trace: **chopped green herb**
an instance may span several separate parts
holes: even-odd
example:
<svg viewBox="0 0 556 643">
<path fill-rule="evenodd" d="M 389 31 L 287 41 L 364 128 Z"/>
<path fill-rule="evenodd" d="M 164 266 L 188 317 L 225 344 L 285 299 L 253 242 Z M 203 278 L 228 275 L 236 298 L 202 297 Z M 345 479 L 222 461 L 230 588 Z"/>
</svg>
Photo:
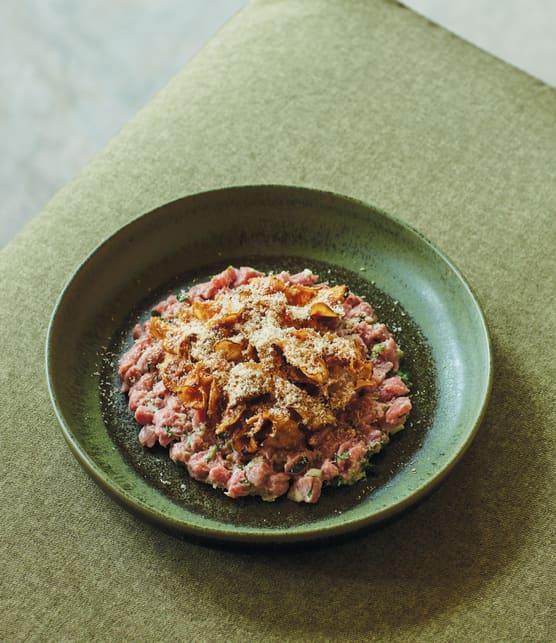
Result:
<svg viewBox="0 0 556 643">
<path fill-rule="evenodd" d="M 408 374 L 400 370 L 399 370 L 397 374 L 400 378 L 406 385 L 406 386 L 410 387 L 412 386 L 412 382 L 411 382 Z"/>
<path fill-rule="evenodd" d="M 240 480 L 240 484 L 244 486 L 251 486 L 251 485 L 250 481 L 246 478 Z"/>
<path fill-rule="evenodd" d="M 371 358 L 375 358 L 379 356 L 386 346 L 386 342 L 382 342 L 380 343 L 375 345 L 372 349 L 371 354 Z"/>
<path fill-rule="evenodd" d="M 163 428 L 164 430 L 168 436 L 168 437 L 172 437 L 175 435 L 171 427 L 165 426 Z"/>
<path fill-rule="evenodd" d="M 295 464 L 290 470 L 291 473 L 299 473 L 305 468 L 308 463 L 308 459 L 304 456 L 302 456 Z"/>
<path fill-rule="evenodd" d="M 215 456 L 217 451 L 217 449 L 216 445 L 212 445 L 210 449 L 209 449 L 205 458 L 205 461 L 208 462 L 212 460 Z"/>
<path fill-rule="evenodd" d="M 186 292 L 182 290 L 177 296 L 177 300 L 180 302 L 184 302 L 188 300 L 189 298 L 188 294 Z"/>
<path fill-rule="evenodd" d="M 335 454 L 334 459 L 337 460 L 348 460 L 350 456 L 350 455 L 349 451 L 346 451 L 340 454 Z"/>
</svg>

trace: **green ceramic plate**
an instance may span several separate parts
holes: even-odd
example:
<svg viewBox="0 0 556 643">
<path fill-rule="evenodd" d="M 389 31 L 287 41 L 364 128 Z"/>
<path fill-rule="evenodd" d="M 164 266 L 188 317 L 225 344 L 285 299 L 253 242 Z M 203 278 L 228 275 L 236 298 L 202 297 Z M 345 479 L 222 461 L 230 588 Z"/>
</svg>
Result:
<svg viewBox="0 0 556 643">
<path fill-rule="evenodd" d="M 491 378 L 491 357 L 487 330 L 481 310 L 463 277 L 446 258 L 418 233 L 364 203 L 334 194 L 292 187 L 255 186 L 228 188 L 187 197 L 164 206 L 133 221 L 107 240 L 80 266 L 64 290 L 54 310 L 47 339 L 47 373 L 52 400 L 65 437 L 78 460 L 99 484 L 130 510 L 172 532 L 219 541 L 279 543 L 331 538 L 377 523 L 416 502 L 442 480 L 465 451 L 477 429 L 487 402 Z M 221 492 L 188 478 L 185 470 L 169 460 L 166 449 L 143 449 L 137 442 L 138 426 L 126 409 L 126 397 L 118 392 L 117 364 L 119 356 L 131 344 L 131 329 L 161 298 L 208 276 L 228 265 L 251 265 L 264 270 L 300 270 L 307 266 L 331 282 L 345 283 L 372 302 L 381 319 L 393 329 L 405 353 L 403 366 L 411 377 L 414 409 L 406 428 L 376 457 L 370 476 L 352 487 L 327 488 L 317 505 L 298 505 L 284 498 L 269 504 L 254 497 L 232 501 Z"/>
</svg>

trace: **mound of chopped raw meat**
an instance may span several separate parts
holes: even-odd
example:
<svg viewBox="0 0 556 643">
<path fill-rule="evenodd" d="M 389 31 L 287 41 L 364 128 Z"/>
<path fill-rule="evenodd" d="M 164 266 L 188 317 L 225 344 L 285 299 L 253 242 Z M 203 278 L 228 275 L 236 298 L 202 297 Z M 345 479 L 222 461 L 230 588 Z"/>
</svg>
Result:
<svg viewBox="0 0 556 643">
<path fill-rule="evenodd" d="M 386 326 L 379 322 L 371 305 L 348 291 L 347 287 L 317 283 L 319 278 L 307 269 L 298 274 L 265 275 L 249 267 L 229 267 L 212 279 L 157 304 L 149 320 L 133 329 L 134 343 L 119 361 L 119 373 L 130 410 L 140 425 L 139 440 L 144 447 L 167 446 L 172 460 L 184 464 L 192 478 L 219 488 L 232 498 L 254 494 L 270 501 L 285 494 L 295 502 L 316 503 L 324 485 L 351 484 L 365 477 L 370 457 L 388 443 L 391 435 L 402 429 L 412 407 L 407 386 L 398 373 L 402 353 Z"/>
</svg>

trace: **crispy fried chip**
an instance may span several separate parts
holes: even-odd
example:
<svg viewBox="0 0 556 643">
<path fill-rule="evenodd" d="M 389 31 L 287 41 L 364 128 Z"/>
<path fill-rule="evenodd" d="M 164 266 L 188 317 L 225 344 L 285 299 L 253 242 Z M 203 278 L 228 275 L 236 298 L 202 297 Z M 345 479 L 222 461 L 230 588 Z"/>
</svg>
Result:
<svg viewBox="0 0 556 643">
<path fill-rule="evenodd" d="M 171 329 L 171 325 L 161 317 L 157 316 L 158 317 L 151 317 L 149 324 L 150 331 L 152 335 L 158 339 L 164 339 L 167 332 Z"/>
<path fill-rule="evenodd" d="M 205 409 L 207 399 L 206 392 L 203 388 L 197 386 L 185 385 L 178 389 L 178 398 L 185 407 L 199 409 Z"/>
<path fill-rule="evenodd" d="M 214 344 L 215 351 L 220 352 L 223 356 L 227 360 L 235 362 L 241 360 L 243 351 L 245 346 L 245 342 L 236 342 L 229 340 L 225 339 L 219 341 Z"/>
<path fill-rule="evenodd" d="M 195 301 L 192 306 L 192 310 L 193 316 L 197 319 L 201 321 L 207 321 L 216 315 L 219 311 L 220 307 L 216 301 L 212 300 L 207 301 Z"/>
<path fill-rule="evenodd" d="M 340 315 L 326 304 L 322 302 L 316 302 L 311 305 L 309 311 L 310 317 L 333 318 L 338 318 Z"/>
<path fill-rule="evenodd" d="M 225 433 L 239 421 L 246 409 L 246 404 L 240 404 L 233 407 L 228 407 L 225 411 L 220 422 L 216 428 L 216 434 L 221 434 Z"/>
</svg>

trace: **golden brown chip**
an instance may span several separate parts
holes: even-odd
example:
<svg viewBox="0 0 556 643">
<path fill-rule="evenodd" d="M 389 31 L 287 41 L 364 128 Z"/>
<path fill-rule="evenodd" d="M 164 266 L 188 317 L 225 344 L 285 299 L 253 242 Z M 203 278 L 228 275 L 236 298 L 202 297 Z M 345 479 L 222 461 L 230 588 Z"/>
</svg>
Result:
<svg viewBox="0 0 556 643">
<path fill-rule="evenodd" d="M 347 285 L 339 285 L 327 289 L 327 291 L 333 300 L 339 303 L 343 302 L 346 297 L 347 293 Z"/>
<path fill-rule="evenodd" d="M 222 354 L 228 360 L 236 362 L 241 360 L 244 347 L 244 343 L 236 342 L 229 340 L 225 339 L 219 341 L 214 344 L 214 349 Z"/>
<path fill-rule="evenodd" d="M 277 448 L 292 449 L 303 445 L 305 437 L 299 426 L 299 423 L 292 419 L 291 419 L 286 422 L 280 423 L 272 423 L 272 428 L 270 432 L 263 442 L 264 446 L 267 446 Z"/>
<path fill-rule="evenodd" d="M 240 310 L 235 312 L 228 313 L 221 315 L 216 315 L 209 321 L 208 326 L 211 328 L 216 328 L 222 326 L 230 326 L 234 324 L 240 320 L 242 313 Z"/>
<path fill-rule="evenodd" d="M 287 287 L 285 291 L 286 297 L 290 305 L 304 306 L 314 299 L 319 290 L 313 287 L 295 284 Z"/>
<path fill-rule="evenodd" d="M 309 380 L 318 384 L 324 384 L 328 378 L 328 368 L 323 358 L 319 357 L 315 359 L 309 364 L 298 365 L 301 371 Z"/>
<path fill-rule="evenodd" d="M 150 333 L 157 339 L 164 339 L 167 332 L 173 327 L 169 323 L 160 317 L 151 317 L 149 324 Z"/>
<path fill-rule="evenodd" d="M 210 421 L 216 417 L 218 409 L 218 402 L 221 396 L 221 393 L 218 385 L 215 379 L 212 379 L 210 383 L 209 394 L 207 408 L 207 415 Z"/>
<path fill-rule="evenodd" d="M 311 305 L 309 311 L 310 317 L 331 318 L 338 318 L 340 314 L 336 312 L 325 303 L 321 302 L 316 302 Z"/>
<path fill-rule="evenodd" d="M 354 386 L 354 390 L 360 390 L 364 388 L 375 388 L 377 383 L 373 380 L 365 379 L 358 379 L 355 384 Z"/>
<path fill-rule="evenodd" d="M 222 434 L 226 432 L 238 422 L 246 409 L 246 404 L 241 404 L 231 408 L 226 408 L 221 420 L 216 429 L 216 434 Z"/>
<path fill-rule="evenodd" d="M 201 321 L 207 321 L 216 315 L 220 308 L 220 305 L 216 302 L 212 300 L 207 301 L 194 301 L 192 308 L 193 316 L 197 319 Z"/>
<path fill-rule="evenodd" d="M 164 358 L 163 362 L 158 367 L 162 380 L 167 389 L 176 392 L 179 387 L 187 383 L 187 379 L 191 371 L 191 364 L 179 357 L 175 355 L 167 353 Z"/>
<path fill-rule="evenodd" d="M 256 441 L 247 428 L 248 427 L 244 426 L 235 431 L 231 439 L 234 450 L 240 453 L 244 452 L 252 453 L 258 450 L 258 445 Z"/>
<path fill-rule="evenodd" d="M 184 385 L 177 390 L 179 401 L 187 408 L 202 409 L 206 408 L 206 393 L 203 387 Z"/>
</svg>

